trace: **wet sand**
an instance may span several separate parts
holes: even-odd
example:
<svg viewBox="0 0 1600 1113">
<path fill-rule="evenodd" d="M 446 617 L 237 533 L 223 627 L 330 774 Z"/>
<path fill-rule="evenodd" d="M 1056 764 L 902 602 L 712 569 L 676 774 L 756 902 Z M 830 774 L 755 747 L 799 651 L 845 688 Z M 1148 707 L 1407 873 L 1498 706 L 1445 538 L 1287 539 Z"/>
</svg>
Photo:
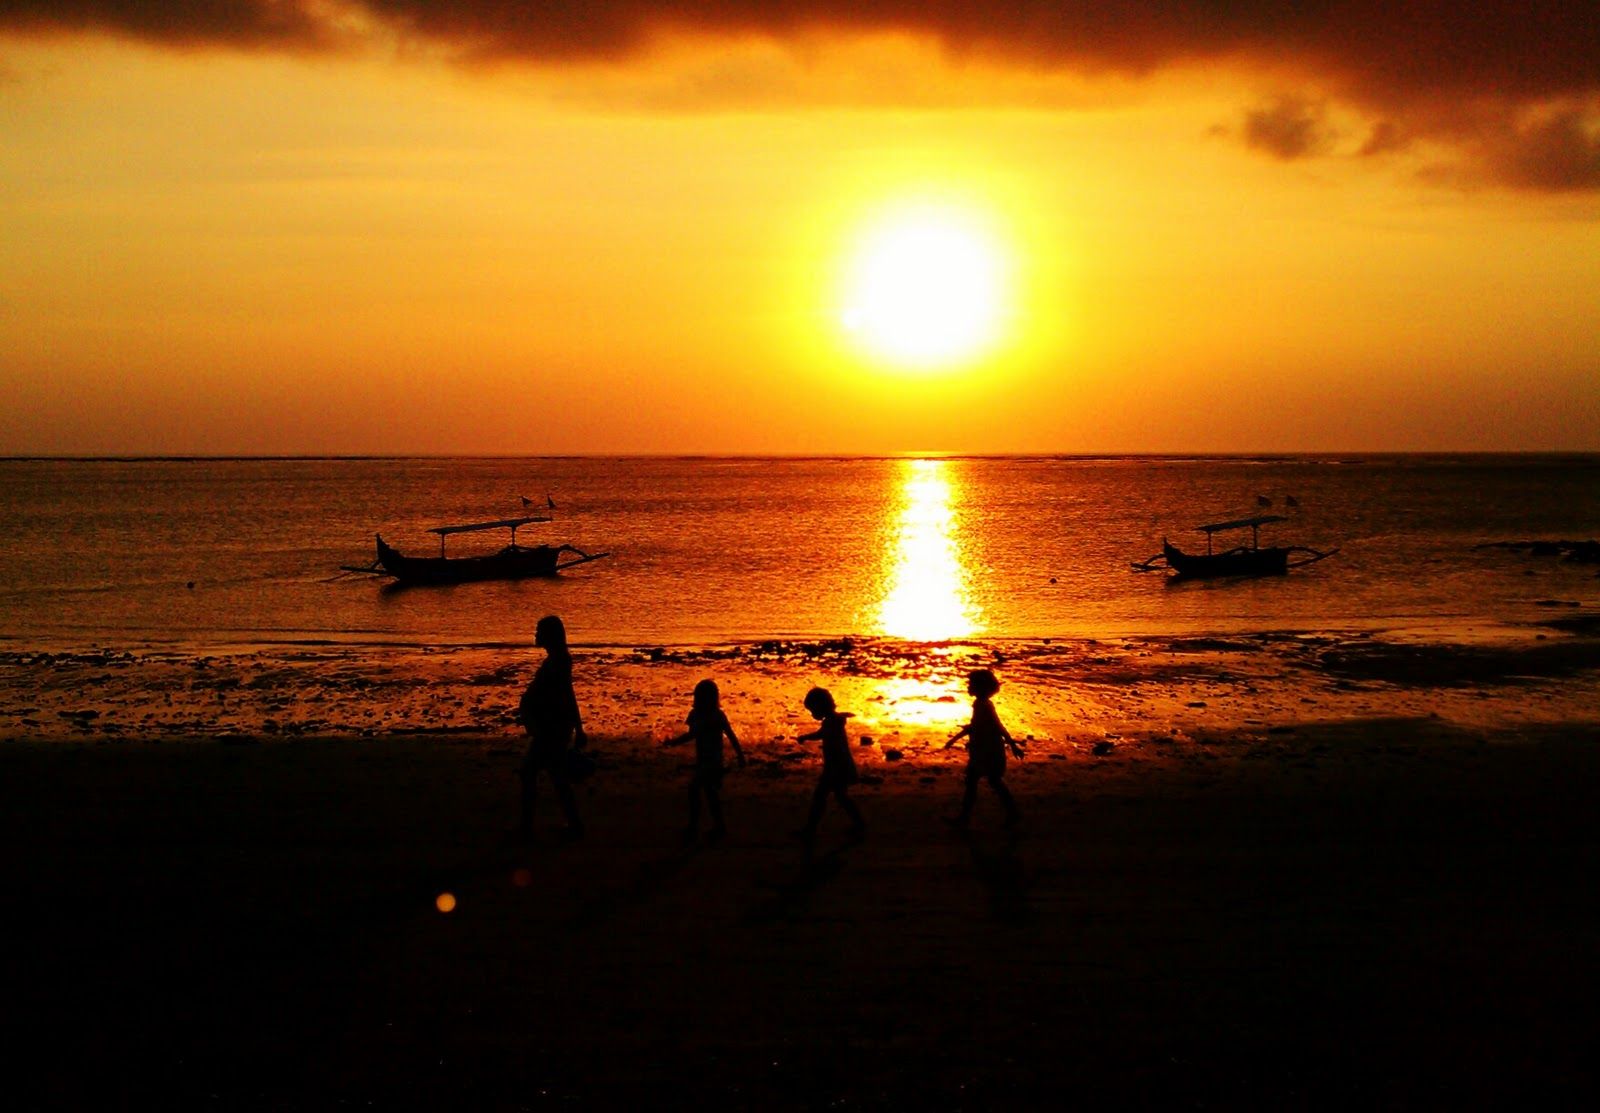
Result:
<svg viewBox="0 0 1600 1113">
<path fill-rule="evenodd" d="M 550 799 L 534 846 L 507 846 L 520 741 L 509 712 L 537 656 L 526 649 L 258 647 L 200 656 L 167 650 L 0 654 L 0 822 L 4 822 L 7 1038 L 30 1108 L 152 1100 L 168 1108 L 1023 1107 L 1042 1105 L 1312 1106 L 1577 1105 L 1593 1087 L 1594 1002 L 1600 994 L 1599 641 L 1577 615 L 1551 625 L 1442 643 L 1380 631 L 966 646 L 919 653 L 871 642 L 579 651 L 577 679 L 602 768 L 579 791 L 590 834 L 576 845 L 559 840 Z M 967 711 L 960 678 L 978 663 L 1001 673 L 997 709 L 1030 749 L 1008 778 L 1028 818 L 1009 834 L 987 794 L 966 836 L 940 823 L 960 792 L 961 753 L 937 748 Z M 690 686 L 713 675 L 753 761 L 727 780 L 728 841 L 681 844 L 687 752 L 654 744 L 680 728 Z M 853 719 L 869 837 L 853 845 L 833 810 L 810 857 L 795 838 L 819 764 L 798 699 L 813 682 L 829 685 Z"/>
</svg>

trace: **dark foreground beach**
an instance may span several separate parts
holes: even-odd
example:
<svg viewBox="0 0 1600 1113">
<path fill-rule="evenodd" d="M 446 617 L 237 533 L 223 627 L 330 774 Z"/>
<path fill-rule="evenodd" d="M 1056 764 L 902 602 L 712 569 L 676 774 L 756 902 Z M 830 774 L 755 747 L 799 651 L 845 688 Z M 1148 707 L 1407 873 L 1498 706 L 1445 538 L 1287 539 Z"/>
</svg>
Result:
<svg viewBox="0 0 1600 1113">
<path fill-rule="evenodd" d="M 1588 1106 L 1600 987 L 1599 644 L 1582 620 L 1516 638 L 1439 644 L 1361 634 L 958 648 L 940 656 L 855 644 L 578 653 L 579 688 L 602 767 L 579 791 L 589 837 L 563 844 L 552 806 L 534 846 L 507 846 L 520 742 L 509 711 L 536 657 L 523 649 L 359 654 L 333 647 L 190 656 L 174 653 L 9 654 L 0 687 L 5 1037 L 23 1107 L 402 1108 L 688 1107 L 837 1108 Z M 941 824 L 960 791 L 961 752 L 935 748 L 966 711 L 957 678 L 978 660 L 1002 673 L 998 710 L 1031 748 L 1009 777 L 1027 820 L 1007 833 L 989 795 L 968 835 Z M 680 729 L 691 684 L 714 675 L 753 762 L 726 782 L 729 839 L 681 845 L 687 754 L 652 744 Z M 851 708 L 869 836 L 856 845 L 830 810 L 812 856 L 794 839 L 817 768 L 798 697 L 823 681 Z"/>
</svg>

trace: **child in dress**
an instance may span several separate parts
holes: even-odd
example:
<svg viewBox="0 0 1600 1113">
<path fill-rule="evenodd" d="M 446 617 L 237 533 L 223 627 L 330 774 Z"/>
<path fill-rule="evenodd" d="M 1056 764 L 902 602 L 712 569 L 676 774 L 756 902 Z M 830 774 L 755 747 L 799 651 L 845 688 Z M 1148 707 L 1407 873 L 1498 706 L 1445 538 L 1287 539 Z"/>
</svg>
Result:
<svg viewBox="0 0 1600 1113">
<path fill-rule="evenodd" d="M 954 826 L 965 827 L 969 821 L 976 799 L 978 780 L 987 779 L 1006 811 L 1004 826 L 1013 828 L 1021 819 L 1020 811 L 1004 782 L 1007 746 L 1020 761 L 1024 756 L 1023 749 L 1012 737 L 1000 720 L 991 700 L 1001 686 L 991 670 L 981 669 L 969 673 L 967 691 L 973 698 L 971 721 L 948 740 L 944 748 L 948 749 L 964 736 L 968 738 L 968 762 L 960 813 L 948 820 Z"/>
<path fill-rule="evenodd" d="M 812 688 L 804 698 L 804 707 L 820 723 L 819 730 L 797 736 L 797 741 L 822 740 L 823 769 L 814 793 L 806 825 L 796 834 L 808 842 L 814 838 L 828 795 L 832 794 L 851 821 L 850 835 L 859 839 L 865 832 L 865 823 L 859 810 L 847 795 L 848 786 L 857 782 L 858 776 L 845 731 L 845 721 L 851 713 L 838 711 L 831 693 L 821 688 Z"/>
<path fill-rule="evenodd" d="M 702 795 L 713 823 L 707 837 L 720 840 L 726 833 L 720 801 L 720 790 L 725 768 L 723 758 L 722 739 L 725 734 L 741 767 L 745 764 L 745 757 L 735 734 L 720 706 L 719 689 L 714 681 L 705 678 L 694 688 L 692 708 L 687 717 L 688 731 L 666 743 L 675 746 L 693 738 L 696 748 L 694 773 L 689 786 L 689 823 L 684 835 L 687 841 L 697 837 Z"/>
</svg>

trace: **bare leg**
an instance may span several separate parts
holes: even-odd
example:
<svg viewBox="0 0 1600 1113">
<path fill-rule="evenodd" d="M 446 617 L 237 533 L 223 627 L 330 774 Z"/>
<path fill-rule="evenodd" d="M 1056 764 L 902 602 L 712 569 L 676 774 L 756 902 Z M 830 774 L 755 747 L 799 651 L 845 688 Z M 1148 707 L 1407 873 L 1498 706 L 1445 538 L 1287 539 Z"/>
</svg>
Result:
<svg viewBox="0 0 1600 1113">
<path fill-rule="evenodd" d="M 961 806 L 958 821 L 963 824 L 969 821 L 975 806 L 979 778 L 969 773 L 965 779 Z"/>
<path fill-rule="evenodd" d="M 809 838 L 813 836 L 818 828 L 830 788 L 826 781 L 819 781 L 813 795 L 806 824 L 800 833 L 804 837 Z"/>
<path fill-rule="evenodd" d="M 702 787 L 699 777 L 695 776 L 691 780 L 689 787 L 689 822 L 685 834 L 691 836 L 698 831 L 701 803 L 700 799 Z"/>
<path fill-rule="evenodd" d="M 532 833 L 535 808 L 536 784 L 537 770 L 526 766 L 519 770 L 520 785 L 520 813 L 519 832 L 525 835 Z"/>
<path fill-rule="evenodd" d="M 1006 817 L 1004 822 L 1007 827 L 1013 826 L 1021 820 L 1021 815 L 1012 795 L 1000 776 L 989 776 L 989 782 L 1005 809 Z M 968 782 L 974 792 L 976 782 Z"/>
<path fill-rule="evenodd" d="M 725 833 L 725 828 L 720 800 L 720 787 L 714 782 L 707 782 L 703 787 L 707 807 L 712 821 L 711 832 L 712 837 L 719 837 Z"/>
<path fill-rule="evenodd" d="M 563 773 L 552 767 L 548 772 L 556 795 L 567 824 L 568 832 L 576 837 L 583 833 L 583 825 L 577 814 L 575 799 L 571 785 Z"/>
<path fill-rule="evenodd" d="M 858 808 L 848 796 L 846 787 L 841 785 L 834 788 L 834 794 L 840 805 L 850 819 L 854 833 L 859 834 L 865 830 L 865 822 Z"/>
</svg>

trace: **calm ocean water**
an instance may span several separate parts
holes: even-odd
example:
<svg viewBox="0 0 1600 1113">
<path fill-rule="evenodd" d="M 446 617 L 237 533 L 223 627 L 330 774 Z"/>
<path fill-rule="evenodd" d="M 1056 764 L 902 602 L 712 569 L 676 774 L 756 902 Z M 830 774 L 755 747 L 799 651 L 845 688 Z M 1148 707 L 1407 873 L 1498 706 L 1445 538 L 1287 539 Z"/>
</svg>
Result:
<svg viewBox="0 0 1600 1113">
<path fill-rule="evenodd" d="M 1467 457 L 820 459 L 599 458 L 126 461 L 0 461 L 0 634 L 13 646 L 259 643 L 304 640 L 425 644 L 528 643 L 540 614 L 561 613 L 578 643 L 635 645 L 864 634 L 924 640 L 1387 627 L 1465 629 L 1537 618 L 1546 600 L 1600 601 L 1594 568 L 1473 545 L 1482 541 L 1600 536 L 1600 456 Z M 374 533 L 419 556 L 438 551 L 428 526 L 519 515 L 522 496 L 557 502 L 556 522 L 523 530 L 518 539 L 563 541 L 615 555 L 552 579 L 385 591 L 371 578 L 338 574 L 339 565 L 371 562 Z M 1263 540 L 1342 549 L 1338 556 L 1280 579 L 1171 585 L 1162 574 L 1134 575 L 1128 563 L 1157 552 L 1162 535 L 1203 550 L 1195 524 L 1258 512 L 1263 497 L 1292 520 L 1263 531 Z M 503 543 L 500 533 L 451 538 L 450 553 L 464 555 Z"/>
</svg>

